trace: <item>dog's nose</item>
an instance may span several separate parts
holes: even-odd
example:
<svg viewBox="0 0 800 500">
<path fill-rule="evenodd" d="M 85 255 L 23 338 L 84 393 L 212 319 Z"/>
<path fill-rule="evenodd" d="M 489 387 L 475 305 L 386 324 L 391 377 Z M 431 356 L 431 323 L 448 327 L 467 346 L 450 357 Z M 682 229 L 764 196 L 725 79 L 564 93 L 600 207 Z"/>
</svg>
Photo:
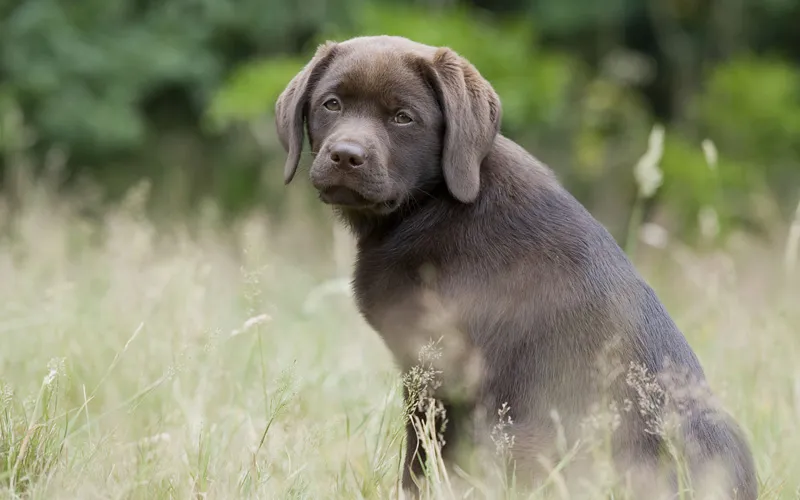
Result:
<svg viewBox="0 0 800 500">
<path fill-rule="evenodd" d="M 363 148 L 356 144 L 348 142 L 341 142 L 333 145 L 330 151 L 330 160 L 339 167 L 348 168 L 353 168 L 358 167 L 364 164 L 366 156 L 366 152 Z"/>
</svg>

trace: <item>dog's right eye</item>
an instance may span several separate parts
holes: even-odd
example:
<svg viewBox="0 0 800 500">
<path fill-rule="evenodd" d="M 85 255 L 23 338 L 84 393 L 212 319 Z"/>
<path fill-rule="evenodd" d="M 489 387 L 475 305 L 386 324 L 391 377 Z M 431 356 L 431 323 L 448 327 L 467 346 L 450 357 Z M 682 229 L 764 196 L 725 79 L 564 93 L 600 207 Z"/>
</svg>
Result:
<svg viewBox="0 0 800 500">
<path fill-rule="evenodd" d="M 323 106 L 330 111 L 337 111 L 341 110 L 341 106 L 339 100 L 334 98 L 331 98 L 323 103 Z"/>
<path fill-rule="evenodd" d="M 398 124 L 402 125 L 406 125 L 412 122 L 413 120 L 409 114 L 403 111 L 400 111 L 394 116 L 393 121 Z"/>
</svg>

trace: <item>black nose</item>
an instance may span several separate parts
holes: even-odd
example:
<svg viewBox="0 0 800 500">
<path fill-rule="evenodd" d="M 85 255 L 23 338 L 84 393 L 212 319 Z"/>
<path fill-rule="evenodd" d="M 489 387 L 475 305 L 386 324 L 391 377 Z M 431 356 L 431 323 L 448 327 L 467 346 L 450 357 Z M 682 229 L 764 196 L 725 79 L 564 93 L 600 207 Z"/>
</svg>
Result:
<svg viewBox="0 0 800 500">
<path fill-rule="evenodd" d="M 365 163 L 366 153 L 364 149 L 356 144 L 348 142 L 341 142 L 333 145 L 330 151 L 330 158 L 334 164 L 340 167 L 350 168 L 362 166 Z"/>
</svg>

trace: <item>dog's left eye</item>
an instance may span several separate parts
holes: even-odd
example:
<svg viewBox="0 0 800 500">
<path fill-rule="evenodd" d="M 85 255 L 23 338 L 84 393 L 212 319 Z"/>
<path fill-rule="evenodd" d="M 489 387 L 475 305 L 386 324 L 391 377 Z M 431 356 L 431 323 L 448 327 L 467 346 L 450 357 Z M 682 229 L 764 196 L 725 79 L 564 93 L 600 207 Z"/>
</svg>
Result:
<svg viewBox="0 0 800 500">
<path fill-rule="evenodd" d="M 330 111 L 340 111 L 341 109 L 341 105 L 338 99 L 332 98 L 324 102 L 323 106 Z"/>
<path fill-rule="evenodd" d="M 400 124 L 408 124 L 412 122 L 413 121 L 411 117 L 408 113 L 401 111 L 396 114 L 393 119 L 395 123 Z"/>
</svg>

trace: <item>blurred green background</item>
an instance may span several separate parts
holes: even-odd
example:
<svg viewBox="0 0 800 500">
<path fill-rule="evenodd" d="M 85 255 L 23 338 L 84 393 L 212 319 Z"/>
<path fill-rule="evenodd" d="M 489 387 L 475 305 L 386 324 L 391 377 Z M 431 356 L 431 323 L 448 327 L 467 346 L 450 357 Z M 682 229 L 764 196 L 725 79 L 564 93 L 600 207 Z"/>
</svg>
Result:
<svg viewBox="0 0 800 500">
<path fill-rule="evenodd" d="M 656 222 L 688 241 L 699 237 L 708 214 L 713 214 L 713 238 L 723 238 L 732 231 L 746 231 L 765 238 L 782 237 L 800 196 L 800 0 L 426 0 L 399 2 L 379 0 L 0 0 L 0 180 L 11 201 L 21 179 L 41 175 L 64 193 L 91 186 L 99 197 L 112 202 L 141 179 L 151 179 L 152 209 L 190 215 L 205 199 L 216 201 L 227 218 L 255 208 L 281 217 L 294 200 L 309 200 L 308 208 L 316 209 L 304 175 L 288 189 L 281 184 L 284 153 L 276 140 L 272 112 L 277 95 L 323 40 L 370 34 L 400 34 L 428 44 L 448 45 L 470 59 L 498 90 L 504 105 L 503 131 L 553 167 L 568 188 L 623 242 L 635 213 L 637 189 L 634 167 L 645 152 L 652 127 L 664 125 L 662 181 L 655 195 L 640 206 L 643 219 Z"/>
</svg>

